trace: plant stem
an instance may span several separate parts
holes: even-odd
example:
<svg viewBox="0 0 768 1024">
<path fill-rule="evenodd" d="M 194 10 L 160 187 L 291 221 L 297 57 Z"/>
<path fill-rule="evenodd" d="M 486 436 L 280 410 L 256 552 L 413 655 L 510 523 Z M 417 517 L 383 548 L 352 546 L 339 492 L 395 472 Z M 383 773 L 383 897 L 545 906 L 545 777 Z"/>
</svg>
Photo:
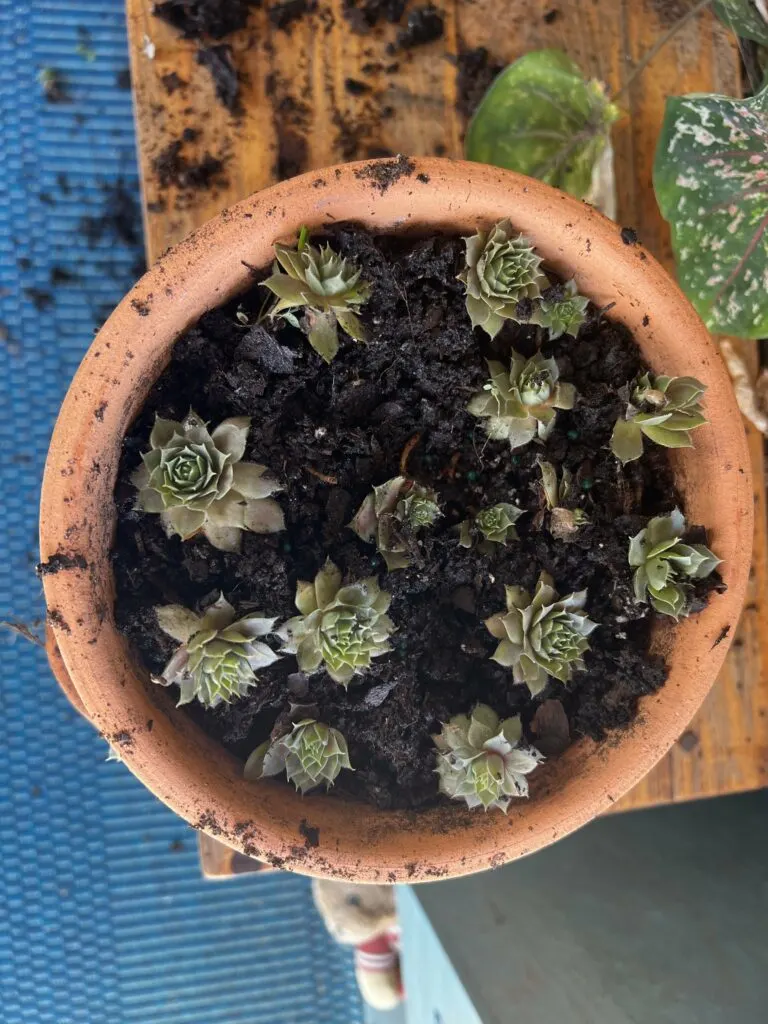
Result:
<svg viewBox="0 0 768 1024">
<path fill-rule="evenodd" d="M 627 81 L 610 97 L 613 103 L 628 90 L 639 75 L 661 50 L 684 26 L 704 9 L 711 4 L 712 0 L 700 0 L 690 10 L 683 15 L 671 26 L 669 30 L 660 37 L 654 45 L 641 59 L 634 69 Z"/>
</svg>

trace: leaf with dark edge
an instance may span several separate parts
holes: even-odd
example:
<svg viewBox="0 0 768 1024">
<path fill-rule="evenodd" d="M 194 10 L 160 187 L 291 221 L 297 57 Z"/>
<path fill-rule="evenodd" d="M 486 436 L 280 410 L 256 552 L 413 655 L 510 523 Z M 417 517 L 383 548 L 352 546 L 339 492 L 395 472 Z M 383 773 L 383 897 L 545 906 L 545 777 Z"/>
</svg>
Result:
<svg viewBox="0 0 768 1024">
<path fill-rule="evenodd" d="M 710 330 L 753 339 L 768 335 L 768 105 L 768 88 L 757 95 L 745 100 L 706 94 L 668 98 L 654 165 L 654 187 L 661 212 L 670 224 L 680 284 Z"/>
<path fill-rule="evenodd" d="M 768 18 L 760 11 L 766 9 L 764 0 L 759 3 L 752 0 L 714 0 L 713 9 L 716 16 L 738 36 L 755 41 L 763 45 L 768 45 Z"/>
<path fill-rule="evenodd" d="M 530 175 L 582 198 L 587 198 L 593 185 L 593 175 L 610 138 L 610 126 L 619 116 L 619 109 L 607 99 L 604 86 L 596 80 L 586 81 L 576 63 L 559 50 L 542 50 L 526 54 L 510 65 L 497 77 L 476 111 L 467 132 L 465 151 L 469 160 L 491 164 Z"/>
</svg>

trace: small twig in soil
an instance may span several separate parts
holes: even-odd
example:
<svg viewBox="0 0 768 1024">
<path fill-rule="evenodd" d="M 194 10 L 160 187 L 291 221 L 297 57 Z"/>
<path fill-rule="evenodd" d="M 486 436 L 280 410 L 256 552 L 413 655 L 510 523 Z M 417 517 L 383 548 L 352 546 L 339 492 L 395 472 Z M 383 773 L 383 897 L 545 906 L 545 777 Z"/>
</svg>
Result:
<svg viewBox="0 0 768 1024">
<path fill-rule="evenodd" d="M 408 476 L 407 469 L 408 460 L 413 450 L 418 444 L 421 438 L 421 434 L 417 432 L 407 442 L 402 452 L 400 459 L 400 475 L 406 477 Z"/>
<path fill-rule="evenodd" d="M 4 620 L 0 620 L 0 627 L 3 627 L 20 636 L 44 650 L 45 644 L 29 627 L 22 623 Z"/>
<path fill-rule="evenodd" d="M 329 485 L 338 485 L 338 479 L 336 476 L 324 474 L 310 466 L 307 466 L 306 469 L 312 476 Z"/>
<path fill-rule="evenodd" d="M 452 480 L 455 478 L 457 470 L 458 463 L 461 457 L 461 452 L 454 452 L 447 467 L 442 470 L 440 475 Z"/>
</svg>

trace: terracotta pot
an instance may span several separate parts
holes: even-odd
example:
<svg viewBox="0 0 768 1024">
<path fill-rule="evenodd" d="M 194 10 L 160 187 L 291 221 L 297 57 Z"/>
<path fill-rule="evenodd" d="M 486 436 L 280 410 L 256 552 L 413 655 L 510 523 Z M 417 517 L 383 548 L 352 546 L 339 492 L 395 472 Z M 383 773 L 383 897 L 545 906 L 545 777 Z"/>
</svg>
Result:
<svg viewBox="0 0 768 1024">
<path fill-rule="evenodd" d="M 674 283 L 640 245 L 623 244 L 616 226 L 590 207 L 536 181 L 495 168 L 447 160 L 418 159 L 413 172 L 388 184 L 380 162 L 351 164 L 305 175 L 258 193 L 226 211 L 164 256 L 122 301 L 93 342 L 67 393 L 51 442 L 42 495 L 41 559 L 63 554 L 66 567 L 43 579 L 50 620 L 64 663 L 87 715 L 120 750 L 125 763 L 156 795 L 189 822 L 250 855 L 303 873 L 371 881 L 413 881 L 459 875 L 496 866 L 541 848 L 605 811 L 660 759 L 695 714 L 723 662 L 744 597 L 752 545 L 752 492 L 745 436 L 730 382 L 706 330 Z M 283 782 L 245 783 L 240 762 L 202 733 L 135 661 L 113 621 L 113 582 L 109 557 L 115 522 L 113 492 L 122 438 L 168 360 L 174 341 L 204 313 L 252 283 L 246 265 L 267 266 L 275 240 L 293 237 L 303 223 L 314 229 L 346 219 L 388 232 L 415 227 L 465 233 L 509 216 L 560 274 L 575 277 L 580 290 L 632 330 L 651 366 L 672 375 L 692 374 L 707 384 L 706 411 L 711 423 L 696 432 L 696 448 L 672 454 L 689 521 L 707 525 L 712 547 L 722 559 L 727 592 L 713 596 L 705 611 L 674 626 L 659 624 L 655 642 L 665 653 L 671 674 L 663 690 L 644 701 L 635 726 L 601 746 L 583 740 L 533 775 L 531 800 L 514 802 L 508 815 L 475 813 L 447 801 L 419 813 L 389 812 L 318 793 L 302 798 Z"/>
</svg>

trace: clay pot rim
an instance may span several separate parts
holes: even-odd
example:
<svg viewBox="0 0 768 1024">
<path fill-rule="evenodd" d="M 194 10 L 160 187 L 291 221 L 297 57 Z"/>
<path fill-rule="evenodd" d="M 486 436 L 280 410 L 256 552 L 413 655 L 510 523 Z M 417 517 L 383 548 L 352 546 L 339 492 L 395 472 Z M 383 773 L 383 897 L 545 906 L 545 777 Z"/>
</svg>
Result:
<svg viewBox="0 0 768 1024">
<path fill-rule="evenodd" d="M 409 174 L 387 184 L 382 174 L 393 161 L 368 161 L 316 171 L 257 193 L 225 211 L 166 254 L 124 298 L 92 344 L 68 392 L 52 438 L 43 487 L 40 530 L 42 560 L 63 552 L 79 555 L 84 563 L 43 578 L 55 638 L 68 674 L 91 720 L 119 750 L 128 767 L 161 799 L 192 824 L 249 855 L 308 874 L 368 881 L 414 881 L 465 874 L 501 864 L 548 844 L 606 810 L 653 766 L 687 725 L 712 684 L 731 640 L 719 637 L 725 625 L 734 625 L 745 596 L 752 541 L 751 473 L 745 438 L 729 379 L 706 330 L 676 286 L 642 246 L 622 243 L 618 227 L 589 206 L 531 179 L 499 169 L 456 161 L 418 158 Z M 630 324 L 641 347 L 664 357 L 649 360 L 674 375 L 686 369 L 708 383 L 707 408 L 713 424 L 697 432 L 698 479 L 688 452 L 675 453 L 676 471 L 694 511 L 709 504 L 707 525 L 715 534 L 714 550 L 726 552 L 727 593 L 714 597 L 703 613 L 659 634 L 669 649 L 672 671 L 667 685 L 643 705 L 644 717 L 612 744 L 575 743 L 532 787 L 533 801 L 512 807 L 509 816 L 473 814 L 452 803 L 416 812 L 390 812 L 321 795 L 299 798 L 283 783 L 243 783 L 239 763 L 192 726 L 134 663 L 112 620 L 112 583 L 108 560 L 114 513 L 111 499 L 119 442 L 164 364 L 173 341 L 200 315 L 247 285 L 250 271 L 240 261 L 263 267 L 268 246 L 307 223 L 312 230 L 341 219 L 378 222 L 392 232 L 417 225 L 433 230 L 465 231 L 508 215 L 562 273 L 574 274 L 583 291 L 600 304 L 617 295 L 616 317 Z M 323 825 L 324 833 L 317 847 L 307 837 L 308 822 Z M 651 313 L 651 326 L 640 325 L 640 305 Z M 688 353 L 682 357 L 680 337 L 688 341 Z M 716 509 L 707 490 L 718 493 Z M 703 465 L 711 488 L 702 483 Z"/>
</svg>

